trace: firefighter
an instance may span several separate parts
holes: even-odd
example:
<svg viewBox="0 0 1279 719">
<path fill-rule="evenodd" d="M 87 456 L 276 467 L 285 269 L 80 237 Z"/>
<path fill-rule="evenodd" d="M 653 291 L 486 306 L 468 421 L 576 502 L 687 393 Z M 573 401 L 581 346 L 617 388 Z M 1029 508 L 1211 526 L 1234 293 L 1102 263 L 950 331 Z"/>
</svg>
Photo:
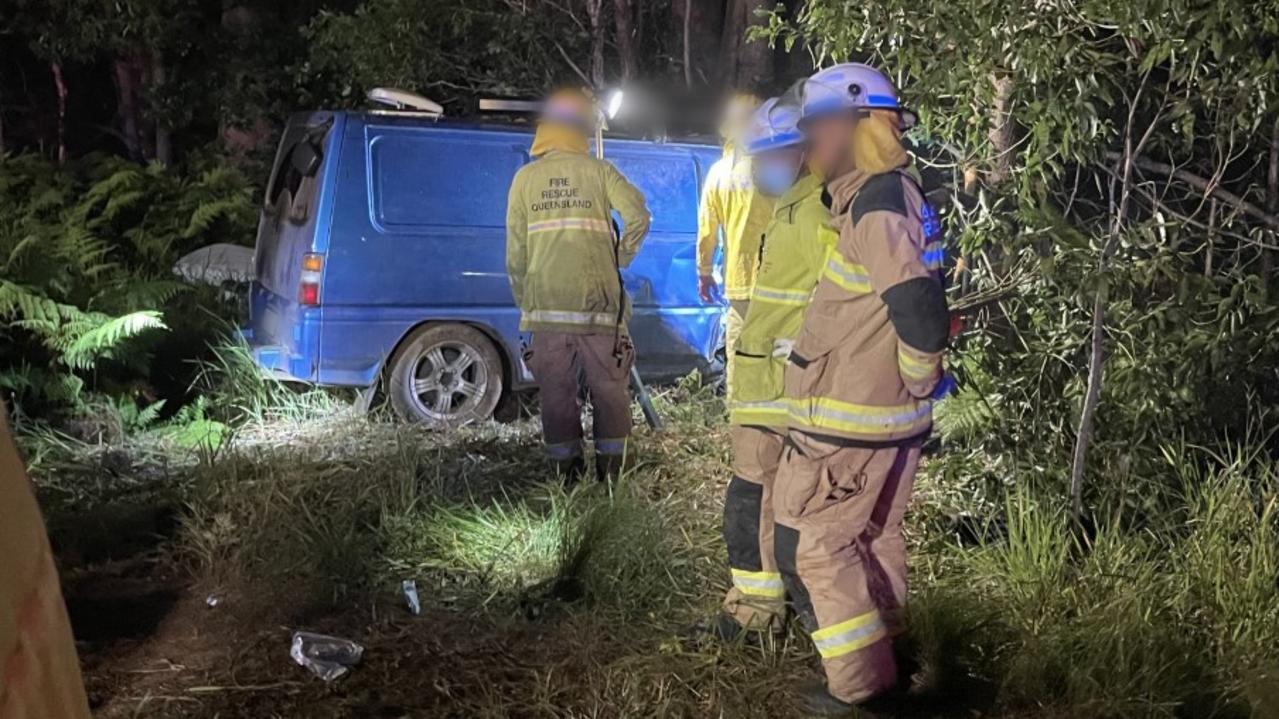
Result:
<svg viewBox="0 0 1279 719">
<path fill-rule="evenodd" d="M 818 281 L 800 332 L 790 351 L 784 381 L 790 428 L 774 492 L 776 558 L 793 605 L 822 658 L 827 681 L 803 692 L 808 711 L 831 716 L 869 715 L 864 703 L 895 686 L 897 677 L 892 638 L 901 631 L 906 594 L 906 559 L 901 527 L 924 440 L 932 424 L 932 396 L 942 376 L 941 362 L 950 323 L 941 280 L 940 224 L 915 181 L 905 172 L 908 160 L 899 138 L 915 117 L 901 106 L 893 83 L 880 72 L 863 64 L 844 64 L 820 71 L 805 83 L 801 124 L 809 141 L 811 163 L 827 179 L 825 193 L 839 237 Z"/>
<path fill-rule="evenodd" d="M 699 205 L 697 245 L 697 268 L 699 276 L 699 296 L 706 303 L 717 301 L 721 293 L 713 274 L 715 253 L 722 235 L 724 250 L 723 288 L 721 296 L 729 302 L 725 319 L 725 342 L 726 358 L 732 356 L 754 283 L 764 229 L 771 218 L 773 200 L 755 190 L 749 154 L 742 150 L 739 141 L 760 101 L 752 94 L 738 94 L 728 104 L 719 130 L 723 143 L 723 157 L 710 167 L 705 181 Z M 725 374 L 726 387 L 732 383 L 732 370 L 729 362 Z"/>
<path fill-rule="evenodd" d="M 735 379 L 728 395 L 733 453 L 733 475 L 726 494 L 723 527 L 733 584 L 725 599 L 722 612 L 711 626 L 713 636 L 730 640 L 744 631 L 780 630 L 785 616 L 784 587 L 773 556 L 773 481 L 781 457 L 788 416 L 782 390 L 786 353 L 776 354 L 776 347 L 785 347 L 798 335 L 804 310 L 836 237 L 828 223 L 829 213 L 821 201 L 821 179 L 807 171 L 804 161 L 804 137 L 799 130 L 800 84 L 782 96 L 768 101 L 755 113 L 744 149 L 752 158 L 756 187 L 765 197 L 777 198 L 774 213 L 765 233 L 762 258 L 737 346 L 729 360 Z"/>
<path fill-rule="evenodd" d="M 71 632 L 50 547 L 31 486 L 10 436 L 4 404 L 0 402 L 0 503 L 4 517 L 0 524 L 0 717 L 7 719 L 89 719 L 89 710 Z"/>
<path fill-rule="evenodd" d="M 524 357 L 539 387 L 545 451 L 561 473 L 575 481 L 584 471 L 579 377 L 586 383 L 593 407 L 593 433 L 598 477 L 613 478 L 620 472 L 631 427 L 628 375 L 635 353 L 626 327 L 632 310 L 621 280 L 620 269 L 629 265 L 639 250 L 651 222 L 644 196 L 611 163 L 588 155 L 588 140 L 599 114 L 590 98 L 578 90 L 554 92 L 546 103 L 529 153 L 536 159 L 516 173 L 509 194 L 507 217 L 507 267 L 514 297 L 522 312 L 521 329 L 533 335 Z M 621 218 L 621 237 L 615 235 L 611 212 L 615 210 Z"/>
</svg>

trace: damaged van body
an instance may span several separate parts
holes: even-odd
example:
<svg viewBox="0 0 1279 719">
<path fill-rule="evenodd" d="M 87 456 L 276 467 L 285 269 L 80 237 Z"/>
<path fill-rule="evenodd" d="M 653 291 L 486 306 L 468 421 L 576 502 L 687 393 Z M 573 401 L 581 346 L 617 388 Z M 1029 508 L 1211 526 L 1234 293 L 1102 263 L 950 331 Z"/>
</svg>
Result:
<svg viewBox="0 0 1279 719">
<path fill-rule="evenodd" d="M 453 122 L 411 113 L 307 112 L 291 118 L 284 132 L 264 198 L 255 250 L 249 325 L 244 331 L 259 367 L 280 379 L 318 384 L 381 389 L 404 416 L 426 422 L 451 425 L 489 416 L 503 394 L 533 387 L 532 377 L 522 358 L 523 335 L 505 269 L 505 206 L 511 177 L 529 158 L 532 135 L 528 126 Z M 654 224 L 634 263 L 620 272 L 635 306 L 631 326 L 641 374 L 646 380 L 666 380 L 694 372 L 715 372 L 722 341 L 722 306 L 702 304 L 697 296 L 696 253 L 697 204 L 703 178 L 720 151 L 711 145 L 608 137 L 604 156 L 645 193 Z"/>
</svg>

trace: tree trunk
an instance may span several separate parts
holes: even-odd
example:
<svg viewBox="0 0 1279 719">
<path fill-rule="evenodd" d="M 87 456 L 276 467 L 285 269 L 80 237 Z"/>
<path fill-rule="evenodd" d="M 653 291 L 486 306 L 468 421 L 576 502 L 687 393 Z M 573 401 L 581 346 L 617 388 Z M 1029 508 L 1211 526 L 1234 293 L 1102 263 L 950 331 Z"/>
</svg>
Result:
<svg viewBox="0 0 1279 719">
<path fill-rule="evenodd" d="M 742 17 L 742 30 L 737 39 L 740 44 L 734 85 L 763 94 L 773 79 L 773 66 L 774 52 L 766 40 L 751 40 L 748 36 L 753 27 L 761 26 L 766 22 L 758 13 L 771 7 L 772 3 L 761 0 L 740 0 Z"/>
<path fill-rule="evenodd" d="M 159 117 L 155 118 L 154 155 L 156 161 L 165 166 L 172 164 L 172 133 L 164 118 Z M 153 88 L 159 88 L 162 92 L 167 80 L 167 70 L 159 52 L 154 52 L 151 56 L 151 83 Z"/>
<path fill-rule="evenodd" d="M 686 86 L 690 88 L 698 81 L 711 82 L 701 68 L 718 66 L 724 9 L 722 0 L 671 0 L 671 10 L 675 17 L 668 27 L 678 29 L 681 34 L 673 40 L 679 42 L 683 51 L 684 77 Z"/>
<path fill-rule="evenodd" d="M 623 82 L 630 81 L 636 72 L 637 60 L 636 55 L 635 8 L 631 0 L 614 0 L 614 7 L 616 40 L 621 66 L 621 78 Z"/>
<path fill-rule="evenodd" d="M 989 183 L 994 188 L 1011 178 L 1014 157 L 1015 127 L 1012 114 L 1012 96 L 1015 83 L 1010 75 L 991 75 L 993 94 L 988 135 L 994 153 L 992 169 L 989 176 Z"/>
<path fill-rule="evenodd" d="M 603 23 L 603 0 L 586 0 L 586 9 L 588 14 L 591 34 L 591 65 L 590 69 L 591 81 L 596 89 L 603 87 L 604 83 L 604 53 L 605 39 Z"/>
<path fill-rule="evenodd" d="M 1267 188 L 1266 211 L 1272 215 L 1279 214 L 1279 117 L 1273 126 L 1270 146 L 1267 179 Z M 1264 289 L 1268 290 L 1268 284 L 1273 272 L 1273 251 L 1262 247 L 1261 254 L 1261 269 Z M 1269 233 L 1272 245 L 1279 235 L 1272 228 Z"/>
<path fill-rule="evenodd" d="M 1098 278 L 1100 283 L 1094 299 L 1088 379 L 1072 458 L 1070 490 L 1073 516 L 1078 523 L 1083 517 L 1083 486 L 1087 457 L 1094 435 L 1095 417 L 1101 396 L 1105 356 L 1104 338 L 1108 291 L 1106 277 L 1110 255 L 1119 244 L 1124 228 L 1131 192 L 1135 154 L 1131 134 L 1132 117 L 1130 113 L 1126 132 L 1119 203 L 1115 206 L 1112 193 L 1110 206 L 1114 212 L 1110 233 L 1102 246 L 1098 262 Z M 1134 110 L 1137 105 L 1135 100 L 1132 104 Z"/>
<path fill-rule="evenodd" d="M 737 68 L 740 50 L 742 45 L 741 38 L 745 32 L 746 25 L 744 11 L 745 0 L 728 0 L 723 22 L 720 43 L 720 53 L 716 76 L 719 82 L 724 85 L 735 86 L 737 75 Z"/>
<path fill-rule="evenodd" d="M 127 155 L 135 162 L 143 159 L 139 94 L 140 78 L 137 71 L 138 64 L 133 56 L 122 56 L 115 59 L 114 66 L 117 94 L 117 104 L 121 133 L 125 143 Z"/>
<path fill-rule="evenodd" d="M 691 8 L 692 0 L 684 0 L 684 9 L 682 25 L 683 29 L 682 33 L 683 67 L 686 89 L 691 89 L 692 85 L 692 69 L 690 53 L 690 34 L 692 10 Z"/>
<path fill-rule="evenodd" d="M 65 84 L 62 65 L 59 60 L 54 60 L 49 63 L 53 77 L 57 95 L 56 149 L 56 157 L 58 164 L 64 164 L 67 159 L 66 133 L 67 97 L 67 88 Z"/>
</svg>

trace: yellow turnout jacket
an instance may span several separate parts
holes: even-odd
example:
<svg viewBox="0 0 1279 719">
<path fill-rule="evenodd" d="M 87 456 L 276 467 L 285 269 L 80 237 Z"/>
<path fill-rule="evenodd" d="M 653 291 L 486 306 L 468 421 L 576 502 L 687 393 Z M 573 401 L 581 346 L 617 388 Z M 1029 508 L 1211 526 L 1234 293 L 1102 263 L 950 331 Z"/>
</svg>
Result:
<svg viewBox="0 0 1279 719">
<path fill-rule="evenodd" d="M 638 252 L 651 223 L 643 194 L 610 163 L 583 153 L 554 150 L 524 166 L 516 174 L 509 192 L 507 216 L 507 267 L 513 294 L 522 314 L 521 330 L 580 333 L 611 332 L 629 320 L 630 306 L 619 282 L 619 267 L 627 267 Z M 623 223 L 620 239 L 614 236 L 611 211 L 617 210 Z"/>
<path fill-rule="evenodd" d="M 711 167 L 705 181 L 699 206 L 699 223 L 697 246 L 697 268 L 700 275 L 712 275 L 714 254 L 719 241 L 719 231 L 722 226 L 725 246 L 724 293 L 729 300 L 748 300 L 754 283 L 764 231 L 771 217 L 774 201 L 755 190 L 751 173 L 751 159 L 744 153 L 726 149 L 724 156 Z"/>
<path fill-rule="evenodd" d="M 822 201 L 823 185 L 815 175 L 807 175 L 795 183 L 777 202 L 773 217 L 765 233 L 762 257 L 742 331 L 733 358 L 734 384 L 729 390 L 730 423 L 740 425 L 779 427 L 787 425 L 788 405 L 784 400 L 783 381 L 787 358 L 772 356 L 777 340 L 795 340 L 802 326 L 804 312 L 838 236 L 829 224 L 830 213 Z"/>
</svg>

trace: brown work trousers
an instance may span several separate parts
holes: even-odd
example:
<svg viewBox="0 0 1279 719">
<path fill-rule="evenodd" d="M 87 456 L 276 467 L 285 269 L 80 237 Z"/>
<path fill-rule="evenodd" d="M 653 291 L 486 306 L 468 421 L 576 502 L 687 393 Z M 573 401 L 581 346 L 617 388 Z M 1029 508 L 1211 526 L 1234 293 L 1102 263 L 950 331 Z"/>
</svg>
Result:
<svg viewBox="0 0 1279 719">
<path fill-rule="evenodd" d="M 525 359 L 539 387 L 544 444 L 549 458 L 560 463 L 571 461 L 582 455 L 581 387 L 583 382 L 589 391 L 593 413 L 593 437 L 597 456 L 622 457 L 632 428 L 629 388 L 629 372 L 634 359 L 633 345 L 626 335 L 616 336 L 612 333 L 583 334 L 556 332 L 535 332 Z"/>
<path fill-rule="evenodd" d="M 4 406 L 0 402 L 0 719 L 88 719 L 89 712 L 71 631 L 46 533 L 31 487 L 9 435 Z"/>
<path fill-rule="evenodd" d="M 776 515 L 775 550 L 780 571 L 800 619 L 821 655 L 830 693 L 843 701 L 857 703 L 890 689 L 897 680 L 891 638 L 901 632 L 906 598 L 906 548 L 901 528 L 920 458 L 920 443 L 870 448 L 829 442 L 792 429 L 789 434 L 775 485 L 774 508 Z"/>
<path fill-rule="evenodd" d="M 783 448 L 784 435 L 778 431 L 752 426 L 734 426 L 730 433 L 733 455 L 733 473 L 725 497 L 723 528 L 733 586 L 726 594 L 723 605 L 725 612 L 732 616 L 745 628 L 753 630 L 779 629 L 785 614 L 785 590 L 774 556 L 773 488 Z"/>
</svg>

